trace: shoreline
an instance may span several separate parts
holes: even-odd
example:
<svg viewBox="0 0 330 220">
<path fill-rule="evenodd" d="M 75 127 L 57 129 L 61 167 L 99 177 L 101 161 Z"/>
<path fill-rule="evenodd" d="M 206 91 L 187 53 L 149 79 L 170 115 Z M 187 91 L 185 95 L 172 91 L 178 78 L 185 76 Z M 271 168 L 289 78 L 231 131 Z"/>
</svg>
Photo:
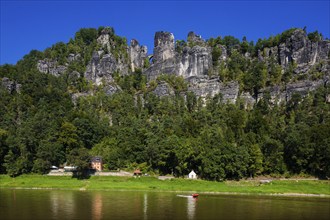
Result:
<svg viewBox="0 0 330 220">
<path fill-rule="evenodd" d="M 63 188 L 41 187 L 0 187 L 0 190 L 49 190 L 70 191 L 91 191 L 89 192 L 96 191 L 113 191 L 134 192 L 159 192 L 180 193 L 195 193 L 196 191 L 173 190 L 148 190 L 126 189 L 94 189 L 78 188 L 80 189 L 74 188 Z M 202 191 L 198 191 L 199 194 L 212 195 L 212 194 L 217 195 L 234 195 L 255 196 L 259 196 L 280 197 L 297 197 L 318 198 L 329 198 L 330 200 L 330 195 L 325 194 L 297 193 L 258 193 L 250 192 L 252 193 L 236 192 L 218 192 Z"/>
<path fill-rule="evenodd" d="M 221 182 L 201 180 L 193 180 L 176 178 L 167 180 L 160 180 L 156 177 L 143 177 L 139 178 L 129 177 L 93 176 L 88 179 L 80 180 L 67 176 L 24 175 L 14 178 L 4 175 L 0 175 L 0 190 L 10 189 L 11 190 L 62 190 L 85 191 L 130 191 L 159 192 L 186 193 L 197 193 L 211 195 L 242 195 L 296 197 L 330 198 L 330 180 L 324 180 L 279 180 L 263 181 L 257 180 L 227 181 Z"/>
</svg>

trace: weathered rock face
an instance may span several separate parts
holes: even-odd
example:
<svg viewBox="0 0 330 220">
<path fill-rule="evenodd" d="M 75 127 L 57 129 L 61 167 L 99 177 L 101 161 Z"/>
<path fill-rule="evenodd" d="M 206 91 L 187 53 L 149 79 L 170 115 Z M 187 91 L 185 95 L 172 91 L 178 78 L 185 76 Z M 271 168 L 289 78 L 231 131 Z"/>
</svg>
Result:
<svg viewBox="0 0 330 220">
<path fill-rule="evenodd" d="M 68 62 L 70 63 L 71 62 L 78 61 L 81 57 L 81 55 L 79 54 L 74 54 L 70 53 L 67 58 Z"/>
<path fill-rule="evenodd" d="M 21 84 L 19 84 L 15 82 L 10 80 L 9 78 L 5 77 L 3 78 L 2 78 L 0 82 L 0 86 L 4 87 L 8 92 L 13 93 L 15 92 L 20 93 Z"/>
<path fill-rule="evenodd" d="M 45 73 L 51 74 L 55 76 L 59 76 L 61 74 L 65 73 L 65 72 L 67 69 L 67 67 L 62 65 L 58 65 L 57 61 L 46 59 L 42 60 L 39 60 L 37 64 L 37 67 L 40 72 Z"/>
<path fill-rule="evenodd" d="M 105 93 L 106 94 L 110 96 L 111 95 L 112 95 L 117 92 L 121 91 L 121 89 L 118 85 L 114 84 L 110 84 L 108 85 L 107 85 L 103 88 Z"/>
<path fill-rule="evenodd" d="M 141 69 L 146 76 L 148 81 L 155 80 L 159 76 L 163 74 L 173 74 L 177 76 L 181 76 L 188 82 L 189 86 L 188 90 L 193 92 L 200 97 L 213 96 L 219 93 L 223 95 L 224 101 L 235 102 L 238 97 L 246 101 L 247 105 L 252 105 L 257 101 L 256 98 L 248 93 L 239 94 L 239 85 L 236 81 L 225 84 L 218 79 L 217 72 L 220 67 L 218 66 L 213 67 L 213 63 L 227 65 L 228 53 L 226 46 L 221 45 L 217 45 L 221 51 L 221 56 L 218 51 L 214 51 L 219 57 L 218 60 L 212 60 L 212 48 L 209 47 L 207 42 L 198 35 L 193 32 L 189 32 L 186 41 L 176 47 L 173 33 L 166 32 L 156 32 L 154 39 L 154 50 L 152 63 L 148 69 L 144 69 L 148 61 L 147 48 L 144 46 L 140 46 L 137 40 L 132 39 L 129 47 L 115 40 L 113 30 L 105 28 L 101 33 L 97 40 L 98 44 L 102 47 L 99 51 L 95 51 L 89 63 L 86 68 L 84 75 L 86 79 L 91 81 L 97 85 L 103 84 L 106 93 L 110 95 L 121 89 L 114 82 L 113 75 L 117 72 L 122 75 L 126 75 L 136 71 L 136 69 Z M 283 67 L 282 73 L 289 67 L 290 61 L 295 64 L 294 74 L 301 74 L 300 78 L 307 79 L 296 82 L 289 83 L 285 86 L 276 86 L 265 88 L 258 95 L 258 99 L 269 94 L 272 102 L 277 103 L 284 101 L 288 101 L 294 93 L 298 93 L 303 96 L 325 83 L 325 79 L 312 81 L 311 78 L 319 78 L 321 74 L 326 78 L 330 76 L 330 40 L 311 41 L 303 30 L 297 28 L 284 42 L 276 46 L 258 51 L 258 57 L 253 57 L 248 53 L 245 54 L 245 59 L 258 59 L 268 64 L 275 61 Z M 46 59 L 38 61 L 37 67 L 39 71 L 57 76 L 67 71 L 67 67 L 70 63 L 81 59 L 80 54 L 69 54 L 67 59 L 69 64 L 62 65 L 58 65 L 57 61 Z M 160 82 L 153 92 L 160 96 L 173 95 L 174 91 L 166 82 Z M 81 74 L 72 72 L 71 76 L 77 76 Z M 314 71 L 315 75 L 312 76 L 305 73 L 311 73 Z"/>
<path fill-rule="evenodd" d="M 197 45 L 205 46 L 205 40 L 203 39 L 202 38 L 200 35 L 198 35 L 191 31 L 191 32 L 188 33 L 187 41 Z"/>
<path fill-rule="evenodd" d="M 94 52 L 92 58 L 90 62 L 87 66 L 86 71 L 84 74 L 86 79 L 87 79 L 93 82 L 97 85 L 99 85 L 103 83 L 107 84 L 113 82 L 113 77 L 112 77 L 115 72 L 117 72 L 123 75 L 127 75 L 129 72 L 129 65 L 126 60 L 121 57 L 117 58 L 111 53 L 107 53 L 106 55 L 103 50 L 99 50 L 101 51 Z"/>
<path fill-rule="evenodd" d="M 144 66 L 144 62 L 146 61 L 147 55 L 147 47 L 145 46 L 140 46 L 137 40 L 133 39 L 132 39 L 130 44 L 129 51 L 130 58 L 131 62 L 131 69 L 134 73 L 136 68 L 142 69 Z"/>
<path fill-rule="evenodd" d="M 249 93 L 247 92 L 242 92 L 244 93 L 240 94 L 240 96 L 239 96 L 242 101 L 243 99 L 244 104 L 245 102 L 245 107 L 253 107 L 253 106 L 256 102 L 255 98 Z"/>
<path fill-rule="evenodd" d="M 147 47 L 139 45 L 138 41 L 132 40 L 130 46 L 126 48 L 125 54 L 117 54 L 113 51 L 116 47 L 115 42 L 111 39 L 110 35 L 111 29 L 103 29 L 101 34 L 97 40 L 104 50 L 94 52 L 91 60 L 86 69 L 85 78 L 93 82 L 97 85 L 104 83 L 107 85 L 114 82 L 113 77 L 113 73 L 117 72 L 122 75 L 126 75 L 135 71 L 137 67 L 141 69 L 144 67 L 144 63 L 147 57 Z"/>
<path fill-rule="evenodd" d="M 198 76 L 202 77 L 208 74 L 208 70 L 212 67 L 212 63 L 211 50 L 210 48 L 198 46 L 194 46 L 193 48 L 189 48 L 189 47 L 184 48 L 182 55 L 179 59 L 177 63 L 177 72 L 179 76 L 183 76 L 183 78 L 187 78 L 191 77 Z"/>
<path fill-rule="evenodd" d="M 99 52 L 94 52 L 91 60 L 86 69 L 85 76 L 85 78 L 93 82 L 97 85 L 103 84 L 102 83 L 102 81 L 108 83 L 110 83 L 114 81 L 112 77 L 112 74 L 116 71 L 118 66 L 116 60 L 112 54 L 106 54 L 101 57 L 103 53 L 103 51 L 97 51 Z"/>
<path fill-rule="evenodd" d="M 294 62 L 297 66 L 294 70 L 294 74 L 303 74 L 308 73 L 311 69 L 316 67 L 317 71 L 324 73 L 324 79 L 314 80 L 308 79 L 289 83 L 285 86 L 279 86 L 279 85 L 262 89 L 257 97 L 262 98 L 269 93 L 272 103 L 277 104 L 281 102 L 285 102 L 290 100 L 293 94 L 297 93 L 304 97 L 311 91 L 313 91 L 320 87 L 324 86 L 328 81 L 330 74 L 330 64 L 329 60 L 330 44 L 330 40 L 323 40 L 315 42 L 310 41 L 305 33 L 302 29 L 297 29 L 292 34 L 285 42 L 280 44 L 278 47 L 264 48 L 264 50 L 258 52 L 258 56 L 259 60 L 267 60 L 271 57 L 275 58 L 284 69 L 288 67 L 290 62 Z M 253 103 L 252 100 L 256 97 L 252 97 L 250 94 L 246 93 L 240 97 L 248 102 Z"/>
<path fill-rule="evenodd" d="M 174 36 L 172 33 L 166 32 L 160 31 L 162 32 L 156 32 L 154 40 L 154 49 L 153 60 L 155 63 L 159 63 L 175 57 L 175 49 Z"/>
<path fill-rule="evenodd" d="M 225 61 L 227 58 L 227 48 L 225 46 L 221 45 L 220 46 L 221 52 L 221 56 L 219 57 L 219 61 Z M 250 54 L 248 53 L 246 53 L 246 56 L 250 56 Z"/>
<path fill-rule="evenodd" d="M 272 55 L 277 59 L 278 59 L 280 64 L 283 68 L 287 68 L 292 61 L 297 64 L 297 68 L 294 72 L 298 74 L 302 73 L 306 73 L 311 67 L 322 60 L 326 60 L 330 58 L 328 56 L 330 49 L 330 40 L 322 40 L 317 42 L 313 42 L 309 40 L 305 32 L 300 29 L 296 29 L 292 34 L 285 42 L 286 43 L 281 43 L 278 47 L 266 48 L 262 52 L 258 53 L 259 60 L 262 60 L 271 56 Z"/>
<path fill-rule="evenodd" d="M 166 82 L 162 81 L 161 82 L 160 81 L 155 89 L 154 89 L 153 93 L 157 95 L 158 96 L 162 97 L 165 96 L 174 95 L 174 91 L 172 87 L 167 84 Z"/>
<path fill-rule="evenodd" d="M 189 84 L 189 90 L 194 92 L 198 97 L 205 97 L 209 95 L 213 96 L 222 92 L 224 100 L 236 101 L 239 89 L 237 83 L 230 83 L 225 85 L 217 79 L 210 79 L 208 76 L 209 71 L 213 69 L 212 62 L 212 51 L 201 37 L 192 32 L 188 33 L 188 45 L 192 45 L 192 47 L 186 46 L 179 52 L 175 52 L 174 38 L 173 34 L 166 32 L 157 32 L 155 35 L 154 61 L 150 68 L 145 71 L 148 80 L 155 80 L 160 74 L 174 74 L 178 76 L 182 76 Z M 330 49 L 330 41 L 311 42 L 308 38 L 303 30 L 297 29 L 293 33 L 286 41 L 286 42 L 271 48 L 264 48 L 264 50 L 258 52 L 258 60 L 267 61 L 271 58 L 278 61 L 283 68 L 287 68 L 290 62 L 294 61 L 297 64 L 296 73 L 304 73 L 310 70 L 311 66 L 323 60 L 329 60 L 328 56 Z M 289 100 L 292 94 L 297 92 L 303 95 L 321 85 L 319 81 L 314 82 L 310 81 L 300 81 L 300 82 L 288 84 L 286 89 L 278 86 L 267 88 L 261 91 L 259 97 L 263 97 L 264 93 L 268 91 L 271 97 L 272 101 L 277 103 Z M 250 104 L 255 103 L 255 98 L 248 93 L 244 93 L 239 96 Z M 221 55 L 218 61 L 225 62 L 227 58 L 227 51 L 225 46 L 221 46 Z M 329 66 L 326 61 L 321 67 L 321 71 L 325 73 L 325 75 L 329 75 Z M 250 59 L 249 55 L 246 56 Z"/>
<path fill-rule="evenodd" d="M 261 90 L 259 95 L 259 99 L 264 97 L 267 93 L 270 95 L 270 101 L 274 104 L 278 104 L 282 102 L 286 102 L 290 100 L 291 99 L 293 94 L 298 94 L 302 96 L 300 97 L 305 97 L 309 92 L 314 91 L 319 88 L 326 85 L 328 83 L 328 79 L 326 76 L 325 78 L 314 81 L 310 80 L 303 80 L 287 84 L 286 86 L 278 86 L 267 87 Z M 246 97 L 248 96 L 247 94 Z"/>
<path fill-rule="evenodd" d="M 181 76 L 186 79 L 192 77 L 200 76 L 202 77 L 208 74 L 208 70 L 212 67 L 212 63 L 211 50 L 209 47 L 196 45 L 191 48 L 186 46 L 181 53 L 175 52 L 174 37 L 172 33 L 166 32 L 157 32 L 155 35 L 155 45 L 153 59 L 153 63 L 149 69 L 145 71 L 147 76 L 148 80 L 152 80 L 156 79 L 159 75 L 164 74 L 175 74 Z M 191 32 L 188 37 L 192 41 L 196 41 L 200 44 L 204 44 L 204 41 L 198 36 Z"/>
<path fill-rule="evenodd" d="M 307 95 L 309 93 L 307 92 L 313 91 L 320 87 L 325 85 L 325 81 L 322 79 L 315 81 L 308 80 L 300 81 L 286 85 L 286 97 L 287 101 L 291 99 L 292 95 L 295 93 L 299 94 L 303 97 Z"/>
<path fill-rule="evenodd" d="M 101 45 L 103 48 L 107 48 L 107 49 L 109 52 L 111 48 L 110 47 L 110 29 L 106 28 L 102 30 L 100 35 L 97 40 L 97 43 Z"/>
<path fill-rule="evenodd" d="M 230 102 L 236 102 L 238 96 L 239 90 L 239 86 L 237 82 L 230 82 L 225 84 L 219 81 L 219 79 L 209 79 L 205 77 L 204 78 L 198 77 L 192 77 L 190 78 L 189 79 L 189 86 L 188 90 L 193 92 L 196 96 L 205 98 L 206 96 L 210 96 L 212 97 L 220 93 L 222 94 L 223 101 L 225 102 L 229 101 Z"/>
<path fill-rule="evenodd" d="M 255 100 L 255 102 L 258 101 L 263 98 L 267 95 L 269 94 L 270 98 L 270 102 L 274 104 L 279 104 L 279 103 L 287 101 L 287 93 L 285 87 L 277 86 L 273 86 L 271 87 L 267 87 L 263 89 L 262 89 L 258 95 L 258 100 Z M 253 97 L 254 99 L 256 98 L 254 97 Z"/>
</svg>

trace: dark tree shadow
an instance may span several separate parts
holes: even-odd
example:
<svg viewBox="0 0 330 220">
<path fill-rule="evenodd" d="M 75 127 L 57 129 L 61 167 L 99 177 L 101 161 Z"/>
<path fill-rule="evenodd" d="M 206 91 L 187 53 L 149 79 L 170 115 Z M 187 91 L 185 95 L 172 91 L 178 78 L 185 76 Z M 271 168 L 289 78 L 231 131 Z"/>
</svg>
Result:
<svg viewBox="0 0 330 220">
<path fill-rule="evenodd" d="M 96 171 L 95 169 L 89 169 L 87 170 L 78 170 L 73 172 L 72 178 L 75 178 L 79 180 L 90 179 L 91 175 L 94 175 Z"/>
</svg>

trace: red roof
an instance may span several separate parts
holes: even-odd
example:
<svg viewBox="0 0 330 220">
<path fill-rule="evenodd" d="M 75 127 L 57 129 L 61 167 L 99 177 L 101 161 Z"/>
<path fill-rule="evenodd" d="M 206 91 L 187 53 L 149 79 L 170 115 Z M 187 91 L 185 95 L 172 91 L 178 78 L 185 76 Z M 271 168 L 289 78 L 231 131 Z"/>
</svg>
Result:
<svg viewBox="0 0 330 220">
<path fill-rule="evenodd" d="M 134 174 L 141 174 L 141 171 L 138 169 L 137 168 L 134 172 Z"/>
</svg>

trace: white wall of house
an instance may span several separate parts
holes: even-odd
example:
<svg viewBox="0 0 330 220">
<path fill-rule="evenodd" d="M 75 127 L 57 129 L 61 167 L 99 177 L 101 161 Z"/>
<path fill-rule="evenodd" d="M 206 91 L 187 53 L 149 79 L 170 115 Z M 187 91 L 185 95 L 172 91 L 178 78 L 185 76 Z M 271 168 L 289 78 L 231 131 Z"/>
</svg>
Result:
<svg viewBox="0 0 330 220">
<path fill-rule="evenodd" d="M 188 178 L 191 179 L 197 179 L 197 175 L 193 170 L 188 174 Z"/>
</svg>

